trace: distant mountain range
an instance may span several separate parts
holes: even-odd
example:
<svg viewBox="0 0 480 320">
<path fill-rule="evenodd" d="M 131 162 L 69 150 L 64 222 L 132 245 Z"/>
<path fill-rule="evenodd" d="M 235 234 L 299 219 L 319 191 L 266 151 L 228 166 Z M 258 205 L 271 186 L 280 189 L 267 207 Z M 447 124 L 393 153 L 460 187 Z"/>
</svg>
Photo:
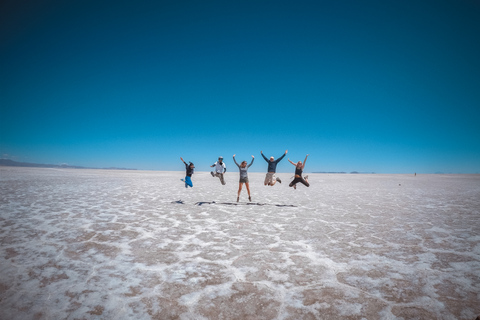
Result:
<svg viewBox="0 0 480 320">
<path fill-rule="evenodd" d="M 19 162 L 8 159 L 0 159 L 0 166 L 24 167 L 50 168 L 56 168 L 77 169 L 93 169 L 114 170 L 136 170 L 138 169 L 120 168 L 115 167 L 101 168 L 84 167 L 80 166 L 73 166 L 64 164 L 60 165 L 48 164 L 41 164 L 33 163 Z"/>
</svg>

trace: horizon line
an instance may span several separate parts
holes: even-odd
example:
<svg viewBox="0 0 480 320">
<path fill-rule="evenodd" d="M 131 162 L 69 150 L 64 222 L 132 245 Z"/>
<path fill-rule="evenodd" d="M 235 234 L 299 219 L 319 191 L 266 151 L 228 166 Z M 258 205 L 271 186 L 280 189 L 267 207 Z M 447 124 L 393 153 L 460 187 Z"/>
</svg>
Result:
<svg viewBox="0 0 480 320">
<path fill-rule="evenodd" d="M 26 162 L 21 162 L 7 158 L 0 158 L 0 166 L 5 167 L 20 167 L 43 168 L 78 169 L 103 170 L 107 170 L 130 171 L 153 171 L 176 172 L 182 172 L 185 170 L 178 170 L 146 169 L 130 168 L 110 166 L 111 167 L 88 167 L 76 165 L 60 164 L 49 164 Z M 381 173 L 373 171 L 358 171 L 354 170 L 352 171 L 304 171 L 304 173 L 315 174 L 414 174 L 412 175 L 421 174 L 446 174 L 444 175 L 452 174 L 465 174 L 465 175 L 469 174 L 473 175 L 476 174 L 480 174 L 479 172 L 473 173 L 465 173 L 445 172 L 439 171 L 431 173 L 417 172 L 405 173 L 394 173 L 396 172 Z M 209 172 L 211 171 L 196 170 L 196 172 Z M 261 173 L 264 171 L 251 171 L 257 173 Z M 284 171 L 280 171 L 277 173 L 289 173 Z M 227 171 L 230 173 L 231 171 Z"/>
</svg>

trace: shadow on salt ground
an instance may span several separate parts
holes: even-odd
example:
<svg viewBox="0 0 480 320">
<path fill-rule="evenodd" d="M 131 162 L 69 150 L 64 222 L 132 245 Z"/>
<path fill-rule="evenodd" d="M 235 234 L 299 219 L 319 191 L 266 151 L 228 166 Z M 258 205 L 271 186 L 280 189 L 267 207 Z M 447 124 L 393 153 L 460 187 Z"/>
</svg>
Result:
<svg viewBox="0 0 480 320">
<path fill-rule="evenodd" d="M 237 206 L 237 205 L 266 206 L 287 207 L 298 207 L 294 205 L 277 204 L 257 203 L 250 202 L 246 203 L 240 203 L 224 202 L 220 202 L 210 201 L 212 202 L 204 201 L 200 201 L 202 202 L 197 202 L 193 205 L 201 206 L 205 204 L 226 205 L 232 205 Z M 186 204 L 181 200 L 176 200 L 178 201 L 174 201 L 171 203 L 178 204 Z"/>
</svg>

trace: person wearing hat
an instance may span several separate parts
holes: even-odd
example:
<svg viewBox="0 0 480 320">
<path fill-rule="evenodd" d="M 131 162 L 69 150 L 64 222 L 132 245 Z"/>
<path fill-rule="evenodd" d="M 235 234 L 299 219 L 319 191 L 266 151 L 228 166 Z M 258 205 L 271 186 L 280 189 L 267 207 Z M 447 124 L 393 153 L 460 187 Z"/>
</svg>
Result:
<svg viewBox="0 0 480 320">
<path fill-rule="evenodd" d="M 223 157 L 220 156 L 218 159 L 219 160 L 209 167 L 215 167 L 215 172 L 211 172 L 212 177 L 219 177 L 220 181 L 222 185 L 225 185 L 226 183 L 224 179 L 224 175 L 226 171 L 226 166 L 224 162 L 223 161 Z"/>
<path fill-rule="evenodd" d="M 277 181 L 281 184 L 281 179 L 275 176 L 277 164 L 283 159 L 288 152 L 288 150 L 286 150 L 284 154 L 279 158 L 276 161 L 273 156 L 268 159 L 263 153 L 263 151 L 260 152 L 262 156 L 268 164 L 267 174 L 266 175 L 264 183 L 265 187 L 266 185 L 273 186 Z"/>
<path fill-rule="evenodd" d="M 191 162 L 190 161 L 188 165 L 181 156 L 180 159 L 185 165 L 186 171 L 186 175 L 184 181 L 183 179 L 181 180 L 185 182 L 185 188 L 188 188 L 189 186 L 193 188 L 193 183 L 192 185 L 191 177 L 194 172 L 194 168 L 195 168 L 194 164 Z"/>
</svg>

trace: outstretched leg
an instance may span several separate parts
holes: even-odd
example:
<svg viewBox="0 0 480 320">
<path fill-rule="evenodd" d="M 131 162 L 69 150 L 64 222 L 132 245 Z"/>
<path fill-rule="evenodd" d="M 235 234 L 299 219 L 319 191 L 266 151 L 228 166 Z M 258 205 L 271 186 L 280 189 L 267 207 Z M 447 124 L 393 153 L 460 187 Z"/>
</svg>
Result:
<svg viewBox="0 0 480 320">
<path fill-rule="evenodd" d="M 304 179 L 306 183 L 304 183 L 308 188 L 310 185 L 308 181 L 308 176 L 305 176 Z"/>
<path fill-rule="evenodd" d="M 289 185 L 290 187 L 294 187 L 296 190 L 296 184 L 300 182 L 301 183 L 305 185 L 307 187 L 309 187 L 310 186 L 307 180 L 306 180 L 302 178 L 295 178 Z"/>
<path fill-rule="evenodd" d="M 296 188 L 296 184 L 299 182 L 301 182 L 300 178 L 294 178 L 294 180 L 292 180 L 292 181 L 289 185 L 289 187 L 294 187 L 295 190 Z"/>
<path fill-rule="evenodd" d="M 307 179 L 301 178 L 299 182 L 300 182 L 306 186 L 307 187 L 311 186 L 310 185 Z"/>
</svg>

